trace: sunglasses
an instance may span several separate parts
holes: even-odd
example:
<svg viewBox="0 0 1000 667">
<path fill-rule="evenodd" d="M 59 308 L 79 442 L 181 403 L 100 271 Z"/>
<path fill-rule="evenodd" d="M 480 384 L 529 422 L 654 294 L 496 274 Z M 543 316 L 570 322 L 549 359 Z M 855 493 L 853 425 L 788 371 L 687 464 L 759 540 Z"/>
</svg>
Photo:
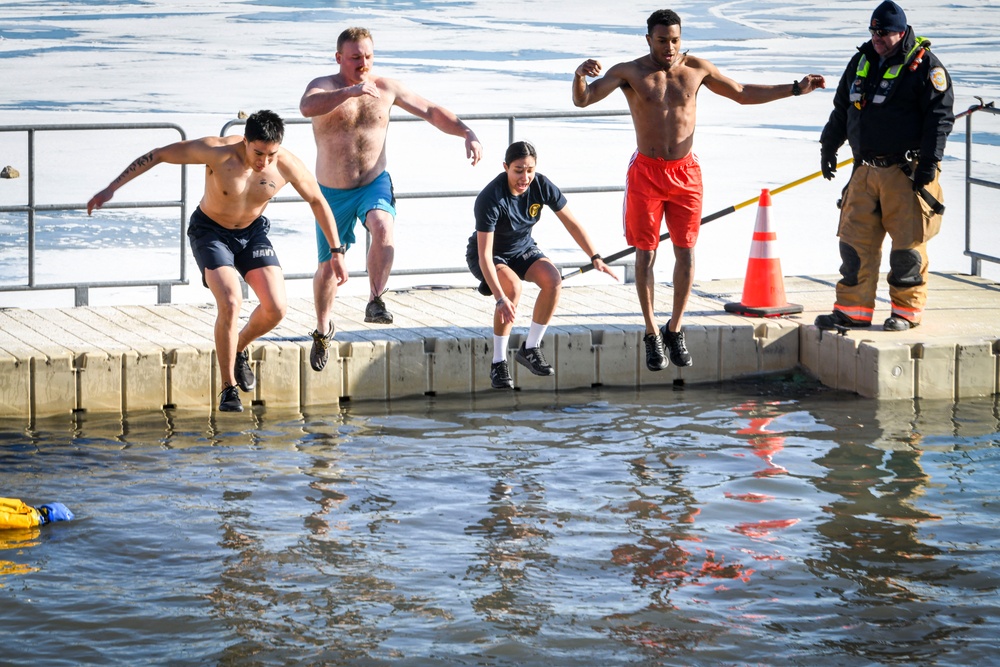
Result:
<svg viewBox="0 0 1000 667">
<path fill-rule="evenodd" d="M 869 28 L 869 31 L 872 36 L 885 37 L 890 34 L 892 34 L 896 31 L 892 31 L 883 29 L 875 29 Z"/>
</svg>

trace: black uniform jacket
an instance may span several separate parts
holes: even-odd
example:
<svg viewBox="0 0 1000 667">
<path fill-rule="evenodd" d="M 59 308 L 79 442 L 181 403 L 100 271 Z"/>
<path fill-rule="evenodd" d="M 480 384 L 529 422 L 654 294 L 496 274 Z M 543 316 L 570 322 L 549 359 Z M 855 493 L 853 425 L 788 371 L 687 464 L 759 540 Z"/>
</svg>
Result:
<svg viewBox="0 0 1000 667">
<path fill-rule="evenodd" d="M 895 85 L 883 84 L 883 74 L 892 66 L 902 63 L 917 41 L 912 27 L 908 27 L 902 41 L 902 48 L 879 67 L 879 57 L 870 41 L 863 43 L 850 61 L 839 83 L 834 100 L 834 108 L 820 138 L 824 154 L 834 155 L 846 139 L 849 143 L 855 160 L 880 156 L 900 156 L 911 150 L 919 150 L 921 156 L 932 156 L 935 162 L 942 160 L 946 139 L 954 124 L 953 102 L 954 95 L 950 77 L 937 57 L 925 49 L 921 62 L 912 72 L 909 66 L 902 67 Z M 850 100 L 851 89 L 859 78 L 856 70 L 863 53 L 869 62 L 869 73 L 860 83 L 863 99 L 856 104 Z M 890 89 L 889 94 L 881 104 L 874 101 L 881 85 L 882 90 Z"/>
</svg>

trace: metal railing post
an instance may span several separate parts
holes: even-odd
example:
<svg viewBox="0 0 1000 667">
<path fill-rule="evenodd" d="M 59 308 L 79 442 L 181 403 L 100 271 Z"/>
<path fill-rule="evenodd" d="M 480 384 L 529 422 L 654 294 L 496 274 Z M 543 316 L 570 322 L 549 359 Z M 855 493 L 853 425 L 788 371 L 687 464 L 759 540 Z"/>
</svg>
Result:
<svg viewBox="0 0 1000 667">
<path fill-rule="evenodd" d="M 159 283 L 157 286 L 157 304 L 162 305 L 171 303 L 172 295 L 172 285 L 169 283 Z"/>
<path fill-rule="evenodd" d="M 965 247 L 966 251 L 971 250 L 971 192 L 972 186 L 971 182 L 972 138 L 972 115 L 971 113 L 966 116 L 966 139 L 965 143 L 966 153 L 965 178 Z M 981 276 L 981 261 L 976 257 L 972 257 L 970 272 L 972 276 Z"/>
<path fill-rule="evenodd" d="M 27 214 L 28 218 L 28 284 L 31 288 L 35 286 L 35 200 L 34 175 L 34 130 L 29 130 L 28 135 L 28 208 Z"/>
<path fill-rule="evenodd" d="M 186 232 L 187 216 L 186 212 L 187 194 L 187 165 L 181 165 L 181 183 L 179 231 L 180 260 L 180 267 L 179 274 L 181 283 L 187 284 L 186 259 L 187 242 Z M 169 303 L 170 295 L 169 284 L 167 287 L 167 299 L 166 303 Z"/>
<path fill-rule="evenodd" d="M 89 305 L 89 292 L 88 287 L 84 284 L 74 286 L 74 307 L 85 307 Z"/>
<path fill-rule="evenodd" d="M 980 105 L 971 107 L 960 115 L 966 115 L 966 139 L 965 192 L 965 255 L 971 258 L 970 274 L 977 277 L 982 275 L 983 261 L 1000 264 L 1000 256 L 973 249 L 972 230 L 972 186 L 978 186 L 993 189 L 1000 189 L 1000 182 L 975 177 L 972 172 L 972 162 L 973 158 L 972 149 L 973 139 L 972 118 L 973 112 L 980 112 L 995 116 L 1000 113 L 994 106 L 992 102 L 985 104 L 980 98 Z"/>
</svg>

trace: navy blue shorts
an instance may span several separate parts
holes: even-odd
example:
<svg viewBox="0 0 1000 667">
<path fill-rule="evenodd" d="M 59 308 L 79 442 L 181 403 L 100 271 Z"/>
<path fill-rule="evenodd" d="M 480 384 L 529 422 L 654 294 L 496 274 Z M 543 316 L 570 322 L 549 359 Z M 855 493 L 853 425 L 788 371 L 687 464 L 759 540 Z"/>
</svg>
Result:
<svg viewBox="0 0 1000 667">
<path fill-rule="evenodd" d="M 537 245 L 533 244 L 526 251 L 510 256 L 504 256 L 494 255 L 493 259 L 494 265 L 507 265 L 522 281 L 531 266 L 538 260 L 546 257 Z M 479 263 L 478 246 L 476 242 L 476 235 L 473 235 L 467 248 L 467 265 L 473 275 L 480 281 L 485 281 Z"/>
<path fill-rule="evenodd" d="M 269 220 L 261 215 L 247 227 L 239 229 L 229 229 L 221 226 L 210 218 L 198 207 L 191 216 L 187 232 L 192 252 L 202 275 L 203 285 L 207 286 L 205 279 L 205 271 L 227 266 L 233 266 L 244 278 L 249 271 L 267 266 L 281 266 L 267 234 L 270 228 Z"/>
</svg>

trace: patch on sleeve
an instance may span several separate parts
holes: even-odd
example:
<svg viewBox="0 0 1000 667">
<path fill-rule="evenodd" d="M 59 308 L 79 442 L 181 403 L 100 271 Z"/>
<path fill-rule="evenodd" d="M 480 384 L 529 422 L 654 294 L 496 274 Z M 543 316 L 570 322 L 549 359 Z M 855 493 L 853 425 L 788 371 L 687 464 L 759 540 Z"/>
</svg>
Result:
<svg viewBox="0 0 1000 667">
<path fill-rule="evenodd" d="M 947 75 L 944 69 L 940 67 L 936 67 L 931 70 L 929 74 L 930 81 L 936 90 L 943 93 L 948 87 Z"/>
</svg>

